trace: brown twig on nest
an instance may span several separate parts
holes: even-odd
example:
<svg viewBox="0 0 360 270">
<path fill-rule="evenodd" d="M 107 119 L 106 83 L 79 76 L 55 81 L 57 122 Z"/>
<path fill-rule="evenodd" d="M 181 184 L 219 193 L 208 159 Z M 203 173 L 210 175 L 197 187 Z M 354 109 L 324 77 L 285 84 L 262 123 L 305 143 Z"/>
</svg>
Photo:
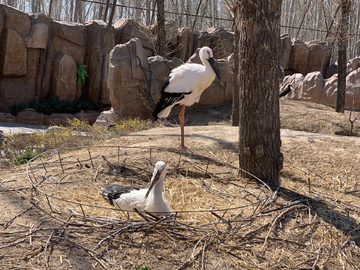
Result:
<svg viewBox="0 0 360 270">
<path fill-rule="evenodd" d="M 79 161 L 89 157 L 86 149 L 77 155 L 62 162 L 65 173 L 61 169 L 56 152 L 48 156 L 45 164 L 48 175 L 57 180 L 63 177 L 72 178 L 71 186 L 39 184 L 44 168 L 39 159 L 28 165 L 27 176 L 37 193 L 38 202 L 32 202 L 50 222 L 41 222 L 36 225 L 25 224 L 26 230 L 19 230 L 0 234 L 7 237 L 2 244 L 1 249 L 9 249 L 15 246 L 23 247 L 32 237 L 32 246 L 41 245 L 46 248 L 42 256 L 48 261 L 41 267 L 52 266 L 53 260 L 49 251 L 62 240 L 70 239 L 76 247 L 85 251 L 95 263 L 109 269 L 128 268 L 119 257 L 120 252 L 131 261 L 142 249 L 144 261 L 151 257 L 149 267 L 163 263 L 166 267 L 183 269 L 189 267 L 204 269 L 209 262 L 220 260 L 226 261 L 226 267 L 251 268 L 259 268 L 264 269 L 270 265 L 273 269 L 287 266 L 292 269 L 297 265 L 304 268 L 327 266 L 327 260 L 335 261 L 340 252 L 354 251 L 350 243 L 357 241 L 358 223 L 348 215 L 341 213 L 360 213 L 359 208 L 337 194 L 312 187 L 311 198 L 305 197 L 293 190 L 276 187 L 272 190 L 260 180 L 244 179 L 232 175 L 238 168 L 232 165 L 224 163 L 228 158 L 221 160 L 189 153 L 184 156 L 179 153 L 171 153 L 174 157 L 162 150 L 152 148 L 149 158 L 149 148 L 129 148 L 116 145 L 111 148 L 108 146 L 91 148 L 91 156 L 103 156 L 107 158 L 91 158 L 95 169 L 100 165 L 109 167 L 109 173 L 102 175 L 109 181 L 131 181 L 131 184 L 148 180 L 153 165 L 151 159 L 174 160 L 169 163 L 164 189 L 166 196 L 175 212 L 175 216 L 163 217 L 143 211 L 124 211 L 129 217 L 127 221 L 121 214 L 120 209 L 105 207 L 99 191 L 103 183 L 91 182 L 94 176 L 94 170 L 81 168 Z M 116 171 L 119 162 L 115 164 L 113 160 L 125 160 L 128 173 L 119 175 Z M 175 259 L 164 249 L 171 249 L 172 244 L 178 252 Z M 180 166 L 182 172 L 188 171 L 188 177 L 180 179 L 177 170 Z M 315 213 L 317 207 L 327 207 L 325 215 L 320 216 L 320 211 Z M 338 228 L 331 227 L 326 219 L 333 219 Z M 342 233 L 337 229 L 344 226 Z M 161 246 L 155 249 L 153 243 Z M 321 201 L 321 206 L 313 205 Z M 229 208 L 228 200 L 233 201 Z M 109 155 L 103 149 L 109 149 Z M 204 193 L 204 187 L 210 189 Z M 215 152 L 215 156 L 222 157 Z M 341 238 L 335 238 L 341 234 Z"/>
<path fill-rule="evenodd" d="M 27 208 L 13 217 L 7 222 L 2 226 L 4 227 L 2 228 L 7 229 L 8 225 L 9 227 L 13 221 L 18 217 L 25 213 L 33 208 L 33 206 L 31 206 Z"/>
</svg>

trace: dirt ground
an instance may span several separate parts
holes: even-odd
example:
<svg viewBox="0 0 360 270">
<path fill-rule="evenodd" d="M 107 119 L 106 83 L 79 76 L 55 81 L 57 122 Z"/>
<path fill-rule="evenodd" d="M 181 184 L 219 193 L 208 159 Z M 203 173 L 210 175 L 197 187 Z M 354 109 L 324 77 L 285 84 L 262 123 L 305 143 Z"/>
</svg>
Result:
<svg viewBox="0 0 360 270">
<path fill-rule="evenodd" d="M 231 126 L 231 104 L 204 108 L 198 107 L 186 108 L 185 143 L 189 148 L 187 154 L 178 151 L 180 129 L 177 125 L 176 109 L 165 126 L 135 133 L 105 142 L 96 147 L 49 153 L 31 164 L 28 169 L 25 165 L 2 171 L 0 178 L 0 196 L 1 200 L 0 233 L 3 237 L 0 246 L 0 269 L 132 269 L 142 264 L 154 269 L 359 269 L 360 224 L 359 208 L 360 138 L 356 136 L 339 136 L 334 134 L 349 130 L 349 112 L 338 114 L 329 106 L 304 102 L 281 100 L 280 107 L 282 150 L 284 157 L 284 167 L 281 173 L 281 187 L 268 187 L 261 182 L 239 177 L 237 144 L 238 138 L 238 128 Z M 168 165 L 168 172 L 164 187 L 164 194 L 173 210 L 179 213 L 174 218 L 160 219 L 133 213 L 129 216 L 125 213 L 113 210 L 99 194 L 99 189 L 106 182 L 130 185 L 147 185 L 153 169 L 153 163 L 163 159 Z M 360 131 L 355 121 L 355 133 Z"/>
</svg>

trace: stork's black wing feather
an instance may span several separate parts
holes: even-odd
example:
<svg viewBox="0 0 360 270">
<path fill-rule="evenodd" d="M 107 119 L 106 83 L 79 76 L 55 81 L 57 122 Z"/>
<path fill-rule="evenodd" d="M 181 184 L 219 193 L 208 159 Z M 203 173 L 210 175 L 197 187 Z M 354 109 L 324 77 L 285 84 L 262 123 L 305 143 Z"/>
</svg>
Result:
<svg viewBox="0 0 360 270">
<path fill-rule="evenodd" d="M 106 200 L 112 205 L 114 205 L 113 201 L 118 198 L 122 195 L 130 192 L 133 190 L 138 190 L 143 189 L 146 187 L 136 186 L 128 186 L 114 185 L 106 183 L 101 189 L 100 192 L 101 194 L 104 198 Z"/>
<path fill-rule="evenodd" d="M 182 92 L 174 93 L 169 93 L 165 91 L 166 87 L 168 86 L 170 82 L 170 78 L 168 77 L 165 81 L 162 87 L 161 94 L 161 96 L 157 103 L 153 112 L 153 116 L 155 121 L 156 121 L 158 117 L 157 116 L 162 110 L 180 100 L 184 98 L 185 96 L 186 95 L 191 93 L 192 92 L 186 93 Z"/>
<path fill-rule="evenodd" d="M 280 90 L 279 97 L 279 98 L 287 95 L 291 90 L 291 86 L 289 84 L 287 88 L 282 90 L 281 92 Z"/>
<path fill-rule="evenodd" d="M 170 77 L 167 77 L 165 80 L 161 90 L 161 92 L 165 91 L 166 87 L 169 85 L 170 81 Z"/>
</svg>

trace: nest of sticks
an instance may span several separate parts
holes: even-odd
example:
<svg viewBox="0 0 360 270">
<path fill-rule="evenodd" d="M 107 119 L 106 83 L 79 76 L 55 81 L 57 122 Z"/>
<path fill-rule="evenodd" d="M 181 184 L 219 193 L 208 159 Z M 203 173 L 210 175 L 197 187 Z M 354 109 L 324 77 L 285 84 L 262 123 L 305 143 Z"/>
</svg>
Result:
<svg viewBox="0 0 360 270">
<path fill-rule="evenodd" d="M 358 234 L 356 221 L 340 213 L 335 213 L 335 218 L 339 219 L 348 232 L 352 231 L 351 238 L 344 230 L 331 225 L 314 211 L 315 206 L 325 212 L 323 216 L 334 215 L 334 211 L 321 200 L 299 195 L 280 187 L 271 187 L 255 177 L 239 178 L 240 168 L 233 165 L 230 158 L 225 162 L 212 153 L 208 155 L 170 151 L 162 149 L 115 146 L 98 146 L 90 148 L 62 149 L 49 151 L 37 156 L 27 164 L 27 177 L 31 184 L 31 208 L 40 210 L 50 219 L 47 223 L 17 235 L 16 240 L 10 241 L 9 246 L 36 239 L 43 241 L 43 251 L 46 268 L 50 269 L 54 263 L 50 253 L 51 247 L 63 242 L 84 251 L 90 260 L 95 261 L 94 268 L 115 269 L 133 269 L 135 260 L 138 265 L 147 265 L 154 269 L 218 269 L 226 267 L 244 269 L 269 269 L 274 268 L 313 269 L 319 266 L 331 267 L 338 269 L 345 267 L 358 267 L 359 253 L 355 239 Z M 101 187 L 107 182 L 114 184 L 148 186 L 155 163 L 160 160 L 166 162 L 168 170 L 164 185 L 164 194 L 175 215 L 165 217 L 135 209 L 131 212 L 117 209 L 108 204 L 99 193 Z"/>
</svg>

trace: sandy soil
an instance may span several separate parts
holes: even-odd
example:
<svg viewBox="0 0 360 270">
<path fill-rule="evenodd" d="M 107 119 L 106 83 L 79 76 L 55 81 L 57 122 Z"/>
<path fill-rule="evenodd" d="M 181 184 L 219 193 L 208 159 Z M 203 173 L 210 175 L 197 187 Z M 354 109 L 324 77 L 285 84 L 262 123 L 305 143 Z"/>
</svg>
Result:
<svg viewBox="0 0 360 270">
<path fill-rule="evenodd" d="M 357 208 L 359 202 L 357 177 L 360 173 L 360 138 L 355 136 L 338 136 L 334 133 L 349 129 L 348 114 L 342 115 L 336 114 L 332 108 L 323 105 L 281 100 L 282 152 L 284 156 L 284 167 L 281 174 L 282 187 L 315 200 L 325 201 L 330 205 L 336 205 L 337 219 L 327 217 L 334 214 L 333 209 L 328 208 L 325 215 L 314 206 L 310 212 L 313 219 L 320 218 L 327 230 L 334 230 L 332 237 L 336 238 L 339 246 L 345 247 L 343 239 L 358 230 L 360 219 Z M 44 197 L 30 188 L 29 176 L 36 178 L 44 173 L 40 165 L 37 171 L 26 173 L 26 166 L 21 166 L 2 172 L 0 176 L 0 201 L 1 199 L 0 233 L 3 237 L 0 247 L 0 269 L 103 269 L 97 255 L 92 252 L 102 237 L 107 234 L 105 227 L 88 234 L 85 229 L 81 231 L 62 231 L 50 228 L 61 226 L 61 222 L 53 217 Z M 256 265 L 264 267 L 260 259 L 253 265 L 240 260 L 239 253 L 222 253 L 217 249 L 211 248 L 207 256 L 191 258 L 197 247 L 188 240 L 180 243 L 162 242 L 154 236 L 130 232 L 100 251 L 101 255 L 113 259 L 114 265 L 108 264 L 109 269 L 134 269 L 136 265 L 144 264 L 156 269 L 240 269 L 248 268 L 257 269 Z M 206 192 L 203 199 L 199 193 L 181 196 L 177 194 L 179 189 L 190 192 L 205 186 L 192 183 L 199 181 L 206 185 L 207 179 L 187 169 L 180 173 L 176 169 L 179 156 L 177 148 L 180 143 L 180 129 L 177 125 L 176 109 L 166 126 L 139 132 L 108 141 L 103 144 L 112 148 L 91 155 L 112 157 L 116 161 L 116 146 L 154 147 L 163 149 L 150 154 L 153 159 L 164 159 L 169 165 L 169 175 L 165 187 L 165 195 L 173 209 L 181 210 L 198 207 L 209 208 L 212 202 L 220 204 L 216 207 L 229 207 L 229 197 L 234 205 L 235 192 L 212 182 L 212 188 L 225 196 L 224 202 L 218 201 Z M 237 166 L 237 153 L 238 129 L 229 125 L 231 116 L 231 103 L 219 106 L 207 108 L 188 108 L 186 112 L 185 143 L 190 149 L 183 157 L 193 160 L 211 159 L 228 165 Z M 113 177 L 108 175 L 95 166 L 89 173 L 78 173 L 79 165 L 72 165 L 66 169 L 69 176 L 64 180 L 60 178 L 61 168 L 58 163 L 54 168 L 48 169 L 54 180 L 59 188 L 53 190 L 50 184 L 44 186 L 49 193 L 53 192 L 73 194 L 71 200 L 85 199 L 97 205 L 108 206 L 97 192 L 105 181 L 114 181 Z M 350 250 L 352 255 L 343 260 L 345 252 L 335 251 L 324 260 L 322 254 L 316 262 L 326 268 L 339 269 L 353 269 L 350 258 L 359 257 L 354 248 Z M 148 150 L 138 153 L 126 153 L 128 157 L 127 161 L 142 159 L 149 155 Z M 84 160 L 88 152 L 84 150 L 63 153 L 69 157 L 73 156 Z M 147 184 L 148 174 L 138 176 L 139 181 L 134 183 L 132 172 L 131 184 Z M 318 248 L 329 245 L 313 232 L 313 240 L 318 244 Z M 315 265 L 311 257 L 309 262 L 301 263 L 303 267 Z M 41 201 L 42 209 L 50 212 L 46 213 L 36 207 L 37 199 Z M 72 220 L 69 216 L 56 215 L 60 220 Z M 300 263 L 294 257 L 294 262 L 287 262 L 293 267 Z M 192 224 L 198 224 L 200 221 L 193 216 Z M 90 160 L 81 163 L 91 168 Z M 286 235 L 285 231 L 278 230 L 278 235 Z M 199 202 L 191 201 L 191 196 L 198 198 Z M 268 255 L 261 253 L 265 262 Z M 179 174 L 184 181 L 179 183 Z M 287 200 L 284 195 L 281 205 Z M 221 174 L 223 168 L 216 173 Z M 97 179 L 93 183 L 94 174 Z M 91 226 L 98 225 L 94 221 Z M 43 228 L 33 234 L 38 228 Z M 146 171 L 151 172 L 150 166 Z M 189 259 L 189 264 L 184 264 Z"/>
</svg>

